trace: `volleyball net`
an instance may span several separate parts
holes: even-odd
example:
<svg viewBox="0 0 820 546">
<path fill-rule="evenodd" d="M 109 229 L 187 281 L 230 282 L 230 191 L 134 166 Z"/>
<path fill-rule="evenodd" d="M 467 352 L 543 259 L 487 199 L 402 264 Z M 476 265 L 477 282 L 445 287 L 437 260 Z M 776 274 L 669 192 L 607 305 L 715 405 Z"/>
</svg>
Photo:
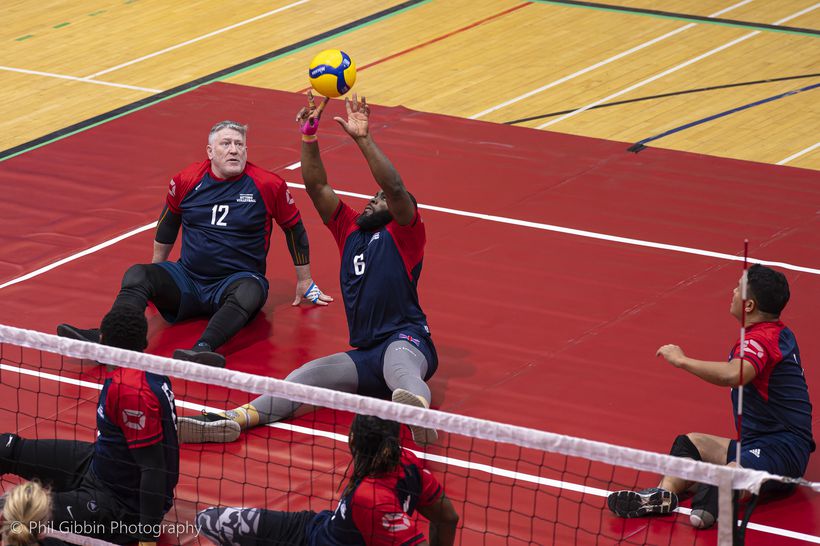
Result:
<svg viewBox="0 0 820 546">
<path fill-rule="evenodd" d="M 299 417 L 244 431 L 237 440 L 226 443 L 179 444 L 179 477 L 172 505 L 161 526 L 161 544 L 209 544 L 196 525 L 196 513 L 210 507 L 253 507 L 285 511 L 334 510 L 350 475 L 349 427 L 354 414 L 373 415 L 408 425 L 437 429 L 439 436 L 437 443 L 423 447 L 414 444 L 407 428 L 402 426 L 402 442 L 438 480 L 459 515 L 456 543 L 465 545 L 530 544 L 742 544 L 739 522 L 750 507 L 733 501 L 733 491 L 747 491 L 755 496 L 768 480 L 787 481 L 812 496 L 820 492 L 820 484 L 777 477 L 763 472 L 721 466 L 485 420 L 285 382 L 276 379 L 112 348 L 0 325 L 0 433 L 12 433 L 26 439 L 57 439 L 94 443 L 97 435 L 98 398 L 108 372 L 106 365 L 142 370 L 170 377 L 178 417 L 236 408 L 264 393 L 313 407 Z M 671 514 L 649 518 L 617 518 L 607 507 L 607 495 L 616 490 L 638 490 L 657 485 L 661 474 L 718 486 L 719 519 L 713 529 L 694 530 L 686 500 Z M 54 530 L 111 540 L 86 528 L 54 525 Z M 22 481 L 1 461 L 5 466 L 0 487 L 4 492 Z M 773 542 L 780 530 L 752 524 L 747 528 L 771 535 Z M 420 531 L 427 534 L 426 520 L 414 512 Z M 139 415 L 130 415 L 132 426 L 140 427 Z M 84 539 L 75 536 L 70 541 L 84 543 Z"/>
</svg>

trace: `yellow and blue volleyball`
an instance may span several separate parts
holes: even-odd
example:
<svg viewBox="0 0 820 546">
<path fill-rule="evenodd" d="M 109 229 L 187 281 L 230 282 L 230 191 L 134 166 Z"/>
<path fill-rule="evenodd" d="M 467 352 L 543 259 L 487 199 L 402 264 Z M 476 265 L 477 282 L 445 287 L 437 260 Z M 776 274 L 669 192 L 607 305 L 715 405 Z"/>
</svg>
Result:
<svg viewBox="0 0 820 546">
<path fill-rule="evenodd" d="M 314 90 L 321 95 L 333 98 L 343 95 L 351 89 L 356 79 L 356 66 L 350 57 L 342 51 L 334 49 L 329 49 L 321 52 L 314 57 L 309 67 L 309 79 Z"/>
</svg>

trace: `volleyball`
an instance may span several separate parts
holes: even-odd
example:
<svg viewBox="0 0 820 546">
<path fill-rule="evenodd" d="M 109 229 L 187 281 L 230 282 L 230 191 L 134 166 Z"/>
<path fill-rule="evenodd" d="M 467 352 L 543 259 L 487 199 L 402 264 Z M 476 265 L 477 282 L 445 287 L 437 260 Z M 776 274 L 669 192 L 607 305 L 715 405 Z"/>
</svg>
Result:
<svg viewBox="0 0 820 546">
<path fill-rule="evenodd" d="M 356 69 L 355 64 L 349 56 L 341 50 L 329 49 L 321 52 L 314 57 L 309 67 L 309 77 L 311 85 L 316 92 L 327 97 L 338 97 L 348 92 L 356 81 Z"/>
</svg>

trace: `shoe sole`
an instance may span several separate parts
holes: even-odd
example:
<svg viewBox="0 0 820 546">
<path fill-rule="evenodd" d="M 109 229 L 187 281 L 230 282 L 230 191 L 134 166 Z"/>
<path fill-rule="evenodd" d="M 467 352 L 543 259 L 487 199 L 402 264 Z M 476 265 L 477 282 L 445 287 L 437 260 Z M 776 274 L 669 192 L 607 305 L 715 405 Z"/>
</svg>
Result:
<svg viewBox="0 0 820 546">
<path fill-rule="evenodd" d="M 607 499 L 607 503 L 610 510 L 619 517 L 630 518 L 642 517 L 650 515 L 662 515 L 672 513 L 677 507 L 677 503 L 671 492 L 667 491 L 656 491 L 649 494 L 643 494 L 633 491 L 625 490 L 615 492 L 609 495 Z"/>
<path fill-rule="evenodd" d="M 214 367 L 224 368 L 226 365 L 226 360 L 222 355 L 212 352 L 197 352 L 179 349 L 174 351 L 173 358 L 180 360 L 193 362 Z"/>
<path fill-rule="evenodd" d="M 94 343 L 99 343 L 99 339 L 90 339 L 86 337 L 79 333 L 78 329 L 72 326 L 65 324 L 61 324 L 57 326 L 56 332 L 58 336 L 66 338 Z"/>
<path fill-rule="evenodd" d="M 414 441 L 419 445 L 428 445 L 436 442 L 438 438 L 437 430 L 433 429 L 414 425 L 407 425 L 410 429 Z M 392 394 L 392 401 L 396 403 L 427 409 L 419 397 L 412 393 L 403 389 L 396 389 Z"/>
<path fill-rule="evenodd" d="M 202 421 L 195 419 L 183 417 L 178 419 L 178 439 L 179 443 L 191 444 L 212 443 L 229 443 L 237 440 L 241 433 L 241 428 L 239 424 L 228 419 L 217 421 Z"/>
</svg>

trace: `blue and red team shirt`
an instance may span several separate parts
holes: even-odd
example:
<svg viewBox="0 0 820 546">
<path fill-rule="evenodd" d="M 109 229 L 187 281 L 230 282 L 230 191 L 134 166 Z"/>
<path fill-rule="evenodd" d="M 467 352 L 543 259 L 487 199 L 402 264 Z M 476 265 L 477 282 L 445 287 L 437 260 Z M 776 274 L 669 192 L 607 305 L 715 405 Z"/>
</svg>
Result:
<svg viewBox="0 0 820 546">
<path fill-rule="evenodd" d="M 309 546 L 347 546 L 402 545 L 410 546 L 422 543 L 427 539 L 418 528 L 413 517 L 416 508 L 428 506 L 439 500 L 445 492 L 431 472 L 424 468 L 413 453 L 403 449 L 399 465 L 391 473 L 377 478 L 369 477 L 361 481 L 351 493 L 343 496 L 334 512 L 326 510 L 317 514 L 309 533 Z"/>
<path fill-rule="evenodd" d="M 94 475 L 107 484 L 133 513 L 140 513 L 140 491 L 141 470 L 131 456 L 130 450 L 162 443 L 165 457 L 166 487 L 164 513 L 173 505 L 173 492 L 178 480 L 179 470 L 179 454 L 174 397 L 168 377 L 126 368 L 117 368 L 105 382 L 99 398 L 97 413 L 98 436 L 95 444 L 91 467 Z"/>
<path fill-rule="evenodd" d="M 341 252 L 340 283 L 348 323 L 351 346 L 359 348 L 371 347 L 401 329 L 412 328 L 420 333 L 429 335 L 426 317 L 419 304 L 417 286 L 421 271 L 426 237 L 425 226 L 417 209 L 411 224 L 402 226 L 394 221 L 375 231 L 359 231 L 356 221 L 360 214 L 341 201 L 327 225 L 333 235 Z"/>
<path fill-rule="evenodd" d="M 173 177 L 169 185 L 167 204 L 169 210 L 182 216 L 183 233 L 180 264 L 195 277 L 204 280 L 224 278 L 238 272 L 252 272 L 264 275 L 273 219 L 284 229 L 292 228 L 300 219 L 300 213 L 283 179 L 248 162 L 243 173 L 231 179 L 219 179 L 212 172 L 209 160 L 191 165 Z"/>
<path fill-rule="evenodd" d="M 748 441 L 760 436 L 788 432 L 805 441 L 810 450 L 815 450 L 812 434 L 812 410 L 797 343 L 793 332 L 780 321 L 756 323 L 746 329 L 744 345 L 744 359 L 753 365 L 757 373 L 756 377 L 744 387 L 742 426 L 742 441 Z M 738 339 L 728 356 L 730 361 L 740 357 L 740 340 Z M 737 415 L 738 389 L 732 388 L 733 415 Z"/>
</svg>

